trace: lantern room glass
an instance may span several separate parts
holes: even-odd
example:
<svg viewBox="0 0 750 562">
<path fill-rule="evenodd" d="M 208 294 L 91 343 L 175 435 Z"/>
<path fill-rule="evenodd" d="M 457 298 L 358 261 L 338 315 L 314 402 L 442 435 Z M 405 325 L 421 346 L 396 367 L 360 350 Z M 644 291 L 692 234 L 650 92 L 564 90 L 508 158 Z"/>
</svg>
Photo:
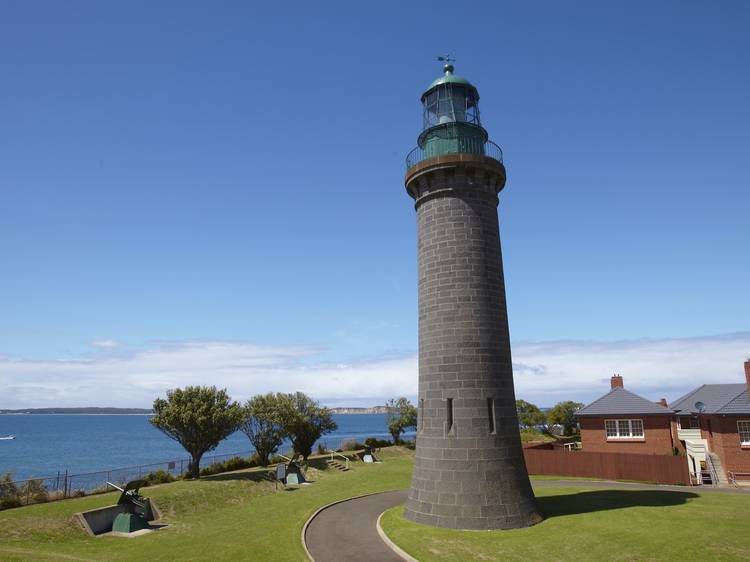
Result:
<svg viewBox="0 0 750 562">
<path fill-rule="evenodd" d="M 479 115 L 478 102 L 474 88 L 447 83 L 438 86 L 425 97 L 423 102 L 424 110 L 424 129 L 447 123 L 463 122 L 481 126 Z"/>
</svg>

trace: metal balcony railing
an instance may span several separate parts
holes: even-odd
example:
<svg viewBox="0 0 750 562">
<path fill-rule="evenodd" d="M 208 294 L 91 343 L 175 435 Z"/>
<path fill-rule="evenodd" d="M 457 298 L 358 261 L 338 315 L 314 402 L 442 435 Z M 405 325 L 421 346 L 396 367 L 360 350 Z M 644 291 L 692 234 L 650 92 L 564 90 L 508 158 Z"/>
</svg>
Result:
<svg viewBox="0 0 750 562">
<path fill-rule="evenodd" d="M 440 154 L 435 154 L 434 151 L 424 150 L 418 146 L 408 153 L 406 160 L 406 169 L 409 169 L 423 161 L 431 158 L 448 154 L 472 154 L 481 155 L 503 162 L 503 153 L 501 148 L 496 144 L 489 140 L 482 142 L 471 139 L 467 139 L 462 142 L 462 146 L 452 147 L 441 147 Z"/>
</svg>

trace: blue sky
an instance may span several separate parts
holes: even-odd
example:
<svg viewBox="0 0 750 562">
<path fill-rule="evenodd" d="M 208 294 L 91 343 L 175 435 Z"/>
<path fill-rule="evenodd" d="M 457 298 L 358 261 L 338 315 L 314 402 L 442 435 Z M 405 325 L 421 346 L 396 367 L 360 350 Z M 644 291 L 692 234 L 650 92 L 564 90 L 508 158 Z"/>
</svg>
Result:
<svg viewBox="0 0 750 562">
<path fill-rule="evenodd" d="M 294 372 L 355 364 L 375 370 L 402 361 L 394 380 L 416 380 L 413 357 L 417 345 L 415 216 L 403 186 L 404 158 L 421 130 L 420 93 L 441 72 L 435 56 L 447 52 L 456 57 L 456 70 L 479 87 L 483 124 L 504 151 L 509 180 L 499 206 L 512 338 L 516 346 L 559 341 L 627 347 L 634 341 L 683 342 L 682 357 L 699 342 L 740 341 L 739 347 L 717 353 L 727 366 L 689 375 L 735 383 L 750 347 L 748 312 L 750 204 L 746 166 L 750 149 L 749 5 L 745 2 L 592 2 L 376 3 L 283 4 L 160 2 L 5 2 L 0 7 L 0 383 L 15 390 L 0 398 L 0 407 L 103 399 L 52 381 L 64 376 L 56 366 L 91 365 L 102 389 L 112 365 L 169 349 L 251 349 L 294 358 Z M 165 387 L 207 377 L 185 375 L 192 365 L 171 359 L 172 378 L 154 375 L 132 399 L 146 405 Z M 379 386 L 337 397 L 328 386 L 304 386 L 325 400 L 373 401 L 410 387 Z M 615 368 L 627 377 L 628 359 L 605 359 L 595 365 L 602 377 L 571 391 L 586 399 Z M 537 401 L 563 397 L 551 382 L 527 389 Z M 654 362 L 641 379 L 657 384 L 664 364 Z M 133 363 L 128 375 L 139 381 L 155 368 Z M 108 386 L 109 403 L 128 401 Z M 549 382 L 562 367 L 549 363 Z"/>
</svg>

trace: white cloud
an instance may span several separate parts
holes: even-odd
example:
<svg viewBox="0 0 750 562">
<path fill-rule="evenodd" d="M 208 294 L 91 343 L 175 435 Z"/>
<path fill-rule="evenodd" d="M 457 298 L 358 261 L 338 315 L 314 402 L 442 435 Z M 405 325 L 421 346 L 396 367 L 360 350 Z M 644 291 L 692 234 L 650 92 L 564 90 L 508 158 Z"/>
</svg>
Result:
<svg viewBox="0 0 750 562">
<path fill-rule="evenodd" d="M 142 350 L 129 352 L 105 345 L 99 354 L 72 360 L 46 360 L 22 359 L 0 354 L 0 408 L 16 408 L 54 406 L 147 406 L 169 388 L 196 384 L 226 387 L 234 398 L 243 400 L 258 392 L 301 390 L 330 405 L 375 405 L 391 397 L 403 395 L 415 398 L 417 386 L 417 354 L 343 362 L 323 362 L 316 359 L 322 350 L 303 346 L 263 346 L 245 342 L 207 341 L 178 342 L 154 342 Z M 610 375 L 615 372 L 622 374 L 627 388 L 655 400 L 663 396 L 672 400 L 698 384 L 744 381 L 742 363 L 750 352 L 750 332 L 720 336 L 612 342 L 561 341 L 557 342 L 520 342 L 513 345 L 516 391 L 518 396 L 546 407 L 564 398 L 587 402 L 608 390 Z"/>
<path fill-rule="evenodd" d="M 121 346 L 120 342 L 110 339 L 99 339 L 101 340 L 96 340 L 89 342 L 89 346 L 90 345 L 97 348 L 106 349 L 111 349 L 116 348 Z"/>
</svg>

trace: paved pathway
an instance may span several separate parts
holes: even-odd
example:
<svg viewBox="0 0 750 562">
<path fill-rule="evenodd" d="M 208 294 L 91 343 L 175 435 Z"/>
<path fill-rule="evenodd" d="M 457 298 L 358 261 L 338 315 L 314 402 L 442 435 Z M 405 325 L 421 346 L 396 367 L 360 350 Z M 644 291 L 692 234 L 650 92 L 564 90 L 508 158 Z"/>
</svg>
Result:
<svg viewBox="0 0 750 562">
<path fill-rule="evenodd" d="M 377 533 L 376 523 L 379 516 L 386 510 L 406 501 L 408 490 L 400 490 L 371 495 L 342 502 L 325 509 L 312 519 L 306 531 L 305 540 L 308 549 L 316 562 L 333 562 L 357 560 L 357 562 L 398 562 L 402 560 L 388 548 Z M 568 480 L 531 480 L 534 488 L 553 487 L 610 488 L 644 490 L 664 490 L 685 492 L 710 493 L 750 494 L 749 489 L 675 486 L 669 486 L 606 481 Z"/>
<path fill-rule="evenodd" d="M 379 516 L 386 510 L 406 501 L 408 489 L 381 493 L 354 499 L 339 503 L 325 509 L 313 518 L 306 531 L 305 540 L 308 549 L 316 562 L 332 562 L 356 560 L 358 562 L 402 562 L 400 558 L 384 543 L 377 532 L 376 523 Z"/>
</svg>

